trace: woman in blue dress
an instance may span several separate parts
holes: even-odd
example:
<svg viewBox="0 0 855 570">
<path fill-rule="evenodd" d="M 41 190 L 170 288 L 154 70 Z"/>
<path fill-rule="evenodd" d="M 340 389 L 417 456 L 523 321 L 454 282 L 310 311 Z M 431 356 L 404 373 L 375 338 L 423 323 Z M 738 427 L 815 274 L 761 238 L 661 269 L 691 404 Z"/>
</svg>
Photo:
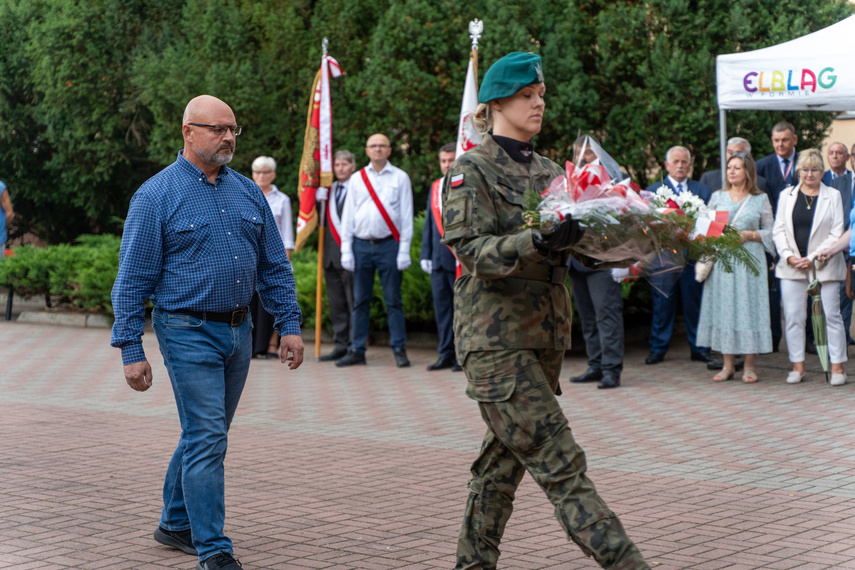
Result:
<svg viewBox="0 0 855 570">
<path fill-rule="evenodd" d="M 721 381 L 733 378 L 735 371 L 734 354 L 745 354 L 743 381 L 749 383 L 756 382 L 755 357 L 757 353 L 770 353 L 772 349 L 767 279 L 764 250 L 773 254 L 775 250 L 772 235 L 774 218 L 770 202 L 766 194 L 757 188 L 755 162 L 747 153 L 736 153 L 727 161 L 725 188 L 714 192 L 709 203 L 709 209 L 729 212 L 729 223 L 739 230 L 745 247 L 754 258 L 759 271 L 757 275 L 741 264 L 735 264 L 733 273 L 727 273 L 717 263 L 705 282 L 696 341 L 699 346 L 708 346 L 723 353 L 724 367 L 712 380 Z"/>
</svg>

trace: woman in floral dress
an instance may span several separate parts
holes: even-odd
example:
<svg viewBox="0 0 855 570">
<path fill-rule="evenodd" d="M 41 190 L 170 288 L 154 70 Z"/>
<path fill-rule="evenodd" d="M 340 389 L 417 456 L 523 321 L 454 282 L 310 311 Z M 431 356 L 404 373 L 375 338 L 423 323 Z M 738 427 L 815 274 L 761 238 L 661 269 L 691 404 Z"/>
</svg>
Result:
<svg viewBox="0 0 855 570">
<path fill-rule="evenodd" d="M 714 192 L 709 204 L 709 209 L 729 212 L 729 223 L 739 230 L 745 247 L 753 255 L 760 272 L 756 275 L 740 263 L 735 265 L 732 273 L 726 273 L 718 263 L 705 282 L 696 343 L 700 346 L 708 346 L 723 353 L 724 367 L 712 380 L 719 381 L 731 379 L 735 373 L 734 354 L 745 354 L 743 382 L 756 383 L 755 354 L 772 352 L 772 345 L 764 249 L 770 253 L 775 251 L 772 233 L 774 219 L 770 202 L 766 194 L 758 189 L 756 183 L 756 167 L 753 159 L 745 153 L 736 153 L 727 161 L 725 188 Z"/>
</svg>

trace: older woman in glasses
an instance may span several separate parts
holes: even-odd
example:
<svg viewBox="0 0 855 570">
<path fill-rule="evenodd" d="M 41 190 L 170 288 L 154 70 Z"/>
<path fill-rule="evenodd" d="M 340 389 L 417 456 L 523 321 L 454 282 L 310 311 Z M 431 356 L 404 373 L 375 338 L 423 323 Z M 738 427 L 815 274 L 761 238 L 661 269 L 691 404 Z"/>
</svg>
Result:
<svg viewBox="0 0 855 570">
<path fill-rule="evenodd" d="M 280 191 L 273 182 L 276 176 L 276 161 L 270 156 L 260 156 L 252 162 L 252 178 L 261 189 L 272 211 L 289 260 L 295 245 L 291 202 L 289 197 Z M 253 298 L 251 305 L 254 326 L 253 333 L 253 355 L 265 355 L 269 358 L 278 358 L 279 335 L 274 329 L 274 318 L 261 306 L 257 292 Z"/>
<path fill-rule="evenodd" d="M 847 359 L 845 334 L 839 308 L 839 284 L 845 277 L 845 263 L 842 253 L 819 256 L 837 242 L 843 233 L 843 207 L 840 193 L 822 184 L 823 162 L 821 153 L 814 148 L 800 153 L 797 165 L 800 175 L 799 185 L 781 190 L 773 232 L 773 236 L 779 257 L 775 275 L 780 279 L 785 322 L 785 337 L 793 369 L 785 380 L 793 384 L 801 382 L 805 376 L 805 333 L 807 288 L 812 276 L 812 266 L 816 267 L 816 278 L 822 283 L 821 296 L 828 330 L 828 354 L 831 365 L 831 385 L 843 385 L 847 379 L 842 366 Z"/>
</svg>

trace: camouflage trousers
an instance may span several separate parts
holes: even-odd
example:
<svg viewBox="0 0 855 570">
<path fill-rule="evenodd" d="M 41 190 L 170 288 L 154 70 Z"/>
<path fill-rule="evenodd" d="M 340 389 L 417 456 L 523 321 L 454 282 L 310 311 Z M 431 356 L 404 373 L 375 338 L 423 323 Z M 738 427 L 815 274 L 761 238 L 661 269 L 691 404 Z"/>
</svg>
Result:
<svg viewBox="0 0 855 570">
<path fill-rule="evenodd" d="M 457 569 L 495 569 L 500 555 L 499 546 L 505 527 L 511 515 L 516 490 L 527 470 L 554 505 L 556 517 L 570 539 L 604 568 L 627 570 L 649 569 L 640 552 L 626 533 L 620 521 L 600 497 L 586 474 L 586 459 L 583 451 L 574 440 L 566 418 L 555 397 L 564 351 L 548 350 L 505 350 L 468 353 L 463 365 L 469 382 L 466 394 L 479 402 L 481 414 L 488 427 L 480 453 L 471 468 L 472 478 L 457 550 Z"/>
</svg>

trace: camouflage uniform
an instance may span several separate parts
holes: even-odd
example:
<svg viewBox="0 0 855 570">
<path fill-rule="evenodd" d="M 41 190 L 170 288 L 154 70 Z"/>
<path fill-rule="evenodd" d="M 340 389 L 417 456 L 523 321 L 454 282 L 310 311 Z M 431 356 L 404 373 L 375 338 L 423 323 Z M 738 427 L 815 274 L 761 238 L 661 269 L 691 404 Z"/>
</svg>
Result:
<svg viewBox="0 0 855 570">
<path fill-rule="evenodd" d="M 555 507 L 556 518 L 573 541 L 604 568 L 637 569 L 650 568 L 585 474 L 586 462 L 583 450 L 577 445 L 555 395 L 565 349 L 570 347 L 571 319 L 570 295 L 564 283 L 566 256 L 559 253 L 541 254 L 533 244 L 531 230 L 522 230 L 527 190 L 543 191 L 564 170 L 549 160 L 534 153 L 531 164 L 516 163 L 488 134 L 480 145 L 459 158 L 446 175 L 443 200 L 444 242 L 454 250 L 464 270 L 455 285 L 454 325 L 458 356 L 468 379 L 467 396 L 479 402 L 480 412 L 488 427 L 480 453 L 472 466 L 469 494 L 457 550 L 457 569 L 496 569 L 501 537 L 511 513 L 515 491 L 527 469 Z"/>
</svg>

